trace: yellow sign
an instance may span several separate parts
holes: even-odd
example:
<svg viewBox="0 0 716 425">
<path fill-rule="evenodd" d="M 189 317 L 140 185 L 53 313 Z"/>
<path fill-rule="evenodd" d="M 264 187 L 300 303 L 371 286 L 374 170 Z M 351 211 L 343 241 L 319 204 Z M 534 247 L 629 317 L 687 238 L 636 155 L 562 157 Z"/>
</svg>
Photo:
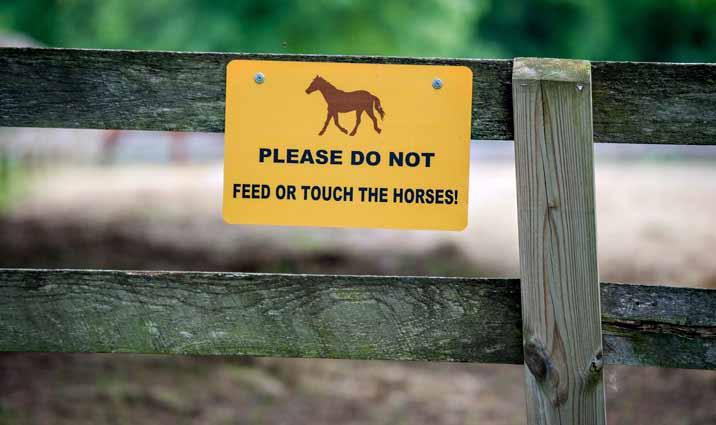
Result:
<svg viewBox="0 0 716 425">
<path fill-rule="evenodd" d="M 233 60 L 227 68 L 223 217 L 228 223 L 245 224 L 460 230 L 467 225 L 469 150 L 471 119 L 472 73 L 468 67 Z"/>
</svg>

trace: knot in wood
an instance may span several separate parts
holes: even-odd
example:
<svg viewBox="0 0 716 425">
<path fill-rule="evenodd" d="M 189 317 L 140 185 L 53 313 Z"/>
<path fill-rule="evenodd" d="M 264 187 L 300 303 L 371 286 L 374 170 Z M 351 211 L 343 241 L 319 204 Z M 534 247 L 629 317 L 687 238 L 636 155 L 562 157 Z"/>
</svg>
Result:
<svg viewBox="0 0 716 425">
<path fill-rule="evenodd" d="M 547 352 L 541 343 L 535 339 L 531 339 L 524 345 L 524 360 L 527 367 L 538 382 L 544 382 L 547 378 L 549 374 L 554 373 L 554 368 Z"/>
<path fill-rule="evenodd" d="M 585 379 L 585 381 L 590 388 L 596 385 L 602 381 L 603 361 L 603 355 L 601 349 L 599 349 L 592 358 L 589 365 Z"/>
</svg>

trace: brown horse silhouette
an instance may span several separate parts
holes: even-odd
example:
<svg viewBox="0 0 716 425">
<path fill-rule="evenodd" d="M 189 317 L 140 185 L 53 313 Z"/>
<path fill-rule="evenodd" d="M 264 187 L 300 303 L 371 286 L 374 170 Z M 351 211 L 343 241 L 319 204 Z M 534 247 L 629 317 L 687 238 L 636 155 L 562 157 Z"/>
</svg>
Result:
<svg viewBox="0 0 716 425">
<path fill-rule="evenodd" d="M 340 90 L 320 76 L 317 75 L 306 90 L 307 95 L 317 90 L 321 92 L 327 104 L 327 116 L 319 135 L 324 134 L 331 118 L 332 118 L 335 124 L 343 133 L 347 134 L 349 132 L 339 124 L 338 117 L 338 113 L 343 113 L 352 111 L 356 111 L 356 121 L 354 129 L 350 132 L 350 136 L 354 136 L 361 122 L 361 116 L 363 112 L 367 113 L 373 122 L 374 129 L 377 133 L 381 133 L 377 120 L 373 111 L 374 106 L 383 120 L 385 114 L 381 106 L 379 98 L 367 91 L 362 90 L 347 92 Z"/>
</svg>

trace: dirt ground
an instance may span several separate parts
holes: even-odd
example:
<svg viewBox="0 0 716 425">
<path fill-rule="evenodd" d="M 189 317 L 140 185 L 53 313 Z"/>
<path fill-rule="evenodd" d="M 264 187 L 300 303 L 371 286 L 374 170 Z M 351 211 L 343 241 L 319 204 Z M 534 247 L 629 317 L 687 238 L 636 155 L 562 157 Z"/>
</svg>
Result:
<svg viewBox="0 0 716 425">
<path fill-rule="evenodd" d="M 0 357 L 0 379 L 3 383 L 0 401 L 0 424 L 367 424 L 490 424 L 501 425 L 525 423 L 522 368 L 518 366 L 406 362 L 198 357 L 179 357 L 131 355 L 45 354 L 5 354 Z M 608 420 L 610 424 L 688 424 L 709 425 L 714 423 L 715 376 L 701 371 L 608 367 L 606 371 Z"/>
<path fill-rule="evenodd" d="M 226 226 L 220 219 L 221 165 L 86 167 L 72 170 L 52 168 L 39 173 L 18 202 L 0 216 L 1 267 L 44 267 L 448 275 L 517 276 L 517 241 L 514 170 L 508 159 L 475 161 L 472 168 L 470 226 L 462 233 Z M 142 424 L 524 424 L 523 372 L 520 366 L 403 362 L 114 355 L 13 353 L 0 355 L 0 424 Z M 603 280 L 711 287 L 716 287 L 716 261 L 712 260 L 716 237 L 716 169 L 711 162 L 596 161 L 600 272 Z M 716 424 L 716 372 L 620 367 L 606 368 L 608 418 L 611 424 Z"/>
</svg>

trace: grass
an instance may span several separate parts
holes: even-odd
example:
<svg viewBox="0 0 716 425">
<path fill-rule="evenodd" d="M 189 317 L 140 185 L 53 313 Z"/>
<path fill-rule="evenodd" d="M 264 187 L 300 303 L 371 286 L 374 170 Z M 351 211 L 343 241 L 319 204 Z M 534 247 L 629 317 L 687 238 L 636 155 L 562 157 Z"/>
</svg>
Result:
<svg viewBox="0 0 716 425">
<path fill-rule="evenodd" d="M 6 211 L 21 194 L 28 184 L 28 176 L 27 172 L 19 161 L 11 159 L 0 150 L 0 213 Z"/>
</svg>

